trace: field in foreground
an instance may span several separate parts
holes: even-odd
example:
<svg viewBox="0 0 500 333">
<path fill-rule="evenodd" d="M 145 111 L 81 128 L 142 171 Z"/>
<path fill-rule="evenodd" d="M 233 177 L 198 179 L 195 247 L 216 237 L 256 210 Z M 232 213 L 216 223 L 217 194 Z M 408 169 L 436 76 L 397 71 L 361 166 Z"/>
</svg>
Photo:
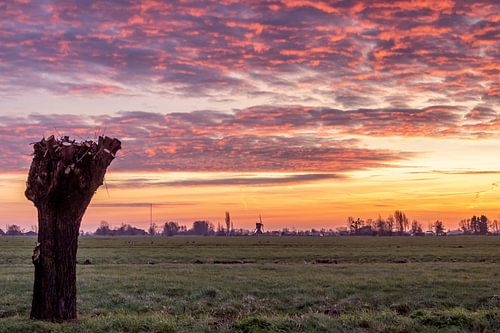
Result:
<svg viewBox="0 0 500 333">
<path fill-rule="evenodd" d="M 71 323 L 57 324 L 28 320 L 34 271 L 30 261 L 35 239 L 27 237 L 0 237 L 0 332 L 471 332 L 500 332 L 500 237 L 392 237 L 275 238 L 271 237 L 226 238 L 199 237 L 81 238 L 78 255 L 78 292 L 79 320 Z M 91 265 L 82 265 L 87 258 Z"/>
</svg>

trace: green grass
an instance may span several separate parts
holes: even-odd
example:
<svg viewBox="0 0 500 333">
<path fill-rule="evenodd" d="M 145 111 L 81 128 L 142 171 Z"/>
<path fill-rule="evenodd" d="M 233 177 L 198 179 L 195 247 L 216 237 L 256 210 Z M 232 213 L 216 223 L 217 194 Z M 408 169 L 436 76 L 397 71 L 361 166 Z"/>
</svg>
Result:
<svg viewBox="0 0 500 333">
<path fill-rule="evenodd" d="M 500 332 L 500 300 L 493 296 L 500 295 L 500 237 L 445 237 L 441 238 L 383 237 L 287 238 L 257 237 L 237 238 L 185 237 L 163 238 L 80 238 L 78 258 L 80 263 L 89 258 L 93 265 L 77 265 L 79 320 L 71 323 L 57 324 L 29 320 L 33 269 L 30 261 L 35 238 L 13 238 L 2 237 L 0 241 L 0 332 L 471 332 Z M 314 264 L 315 259 L 336 259 L 339 264 Z M 241 260 L 246 264 L 213 264 L 225 260 Z"/>
</svg>

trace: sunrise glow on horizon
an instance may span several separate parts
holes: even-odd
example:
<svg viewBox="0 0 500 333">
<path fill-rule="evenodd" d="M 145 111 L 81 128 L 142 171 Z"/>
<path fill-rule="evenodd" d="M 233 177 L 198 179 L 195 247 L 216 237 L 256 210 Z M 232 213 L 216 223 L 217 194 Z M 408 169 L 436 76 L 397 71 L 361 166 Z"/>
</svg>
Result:
<svg viewBox="0 0 500 333">
<path fill-rule="evenodd" d="M 284 0 L 254 1 L 150 1 L 90 2 L 18 0 L 0 4 L 0 228 L 16 223 L 27 229 L 36 224 L 36 210 L 24 195 L 33 142 L 52 135 L 68 135 L 77 140 L 93 139 L 102 134 L 122 139 L 123 147 L 106 175 L 106 183 L 97 192 L 83 220 L 82 230 L 93 231 L 104 220 L 115 226 L 126 222 L 146 229 L 150 222 L 149 205 L 153 204 L 153 221 L 158 224 L 173 220 L 189 226 L 195 220 L 223 221 L 225 212 L 230 211 L 236 228 L 252 228 L 261 213 L 267 228 L 334 228 L 346 225 L 347 216 L 376 219 L 402 209 L 411 220 L 417 219 L 425 227 L 438 219 L 453 230 L 461 219 L 483 214 L 492 219 L 500 219 L 500 120 L 498 107 L 500 99 L 500 6 L 497 1 L 308 1 Z"/>
</svg>

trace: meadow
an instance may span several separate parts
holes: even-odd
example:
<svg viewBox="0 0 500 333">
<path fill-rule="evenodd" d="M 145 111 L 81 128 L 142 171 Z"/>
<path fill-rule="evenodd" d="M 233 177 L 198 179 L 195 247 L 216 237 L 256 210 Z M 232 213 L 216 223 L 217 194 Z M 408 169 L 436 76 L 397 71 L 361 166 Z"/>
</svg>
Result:
<svg viewBox="0 0 500 333">
<path fill-rule="evenodd" d="M 28 237 L 0 237 L 0 332 L 500 332 L 500 237 L 461 236 L 448 237 L 261 237 L 81 237 L 79 241 L 77 275 L 79 320 L 61 324 L 29 320 L 33 277 L 32 252 L 36 239 Z"/>
</svg>

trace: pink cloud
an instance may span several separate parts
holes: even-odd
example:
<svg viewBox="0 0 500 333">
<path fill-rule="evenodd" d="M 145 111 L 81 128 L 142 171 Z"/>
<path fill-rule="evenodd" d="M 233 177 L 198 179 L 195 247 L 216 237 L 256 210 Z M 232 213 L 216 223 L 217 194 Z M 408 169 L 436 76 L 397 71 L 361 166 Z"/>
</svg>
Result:
<svg viewBox="0 0 500 333">
<path fill-rule="evenodd" d="M 361 1 L 338 2 L 289 0 L 256 2 L 224 1 L 166 1 L 130 3 L 46 1 L 21 3 L 7 3 L 0 5 L 0 68 L 4 77 L 0 83 L 2 90 L 43 89 L 56 93 L 91 94 L 138 94 L 154 88 L 192 96 L 215 96 L 227 98 L 244 95 L 268 94 L 277 100 L 290 101 L 284 91 L 309 86 L 312 95 L 337 102 L 347 107 L 359 107 L 390 100 L 387 91 L 378 88 L 382 76 L 384 86 L 423 96 L 432 93 L 439 93 L 451 102 L 462 96 L 468 100 L 491 96 L 495 91 L 492 87 L 498 76 L 498 69 L 491 66 L 499 61 L 499 15 L 499 4 L 493 1 L 375 1 L 369 5 Z M 472 74 L 463 85 L 449 84 L 458 76 Z M 423 77 L 440 79 L 434 84 L 417 84 Z"/>
<path fill-rule="evenodd" d="M 477 106 L 463 116 L 464 110 L 456 107 L 438 105 L 421 109 L 398 108 L 345 110 L 296 106 L 284 107 L 258 106 L 227 113 L 206 110 L 184 113 L 121 112 L 115 115 L 83 116 L 33 114 L 26 117 L 0 117 L 0 138 L 3 144 L 0 150 L 4 157 L 0 163 L 2 170 L 16 171 L 27 167 L 29 162 L 29 143 L 54 133 L 79 137 L 91 137 L 102 132 L 123 139 L 123 151 L 113 167 L 122 170 L 211 171 L 256 171 L 341 172 L 391 166 L 415 155 L 413 153 L 381 149 L 365 149 L 357 139 L 347 139 L 353 135 L 370 137 L 377 136 L 393 136 L 471 138 L 497 135 L 500 128 L 497 112 L 485 106 Z"/>
</svg>

